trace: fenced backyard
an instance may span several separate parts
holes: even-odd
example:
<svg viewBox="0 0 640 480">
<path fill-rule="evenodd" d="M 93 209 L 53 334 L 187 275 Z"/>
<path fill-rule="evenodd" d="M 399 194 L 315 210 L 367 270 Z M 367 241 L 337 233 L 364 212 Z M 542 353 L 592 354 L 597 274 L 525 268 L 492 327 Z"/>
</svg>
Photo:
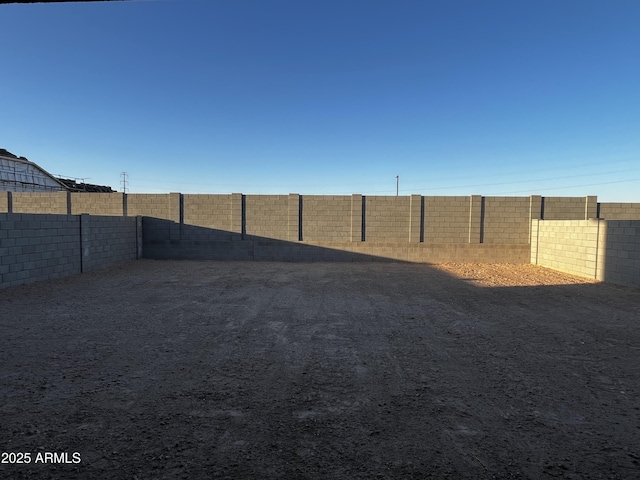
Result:
<svg viewBox="0 0 640 480">
<path fill-rule="evenodd" d="M 57 453 L 79 454 L 80 463 L 0 464 L 0 476 L 7 478 L 203 479 L 236 478 L 344 479 L 359 478 L 527 478 L 636 479 L 640 474 L 640 409 L 636 400 L 640 387 L 640 290 L 574 277 L 531 265 L 368 263 L 305 263 L 186 261 L 159 261 L 140 259 L 58 279 L 0 290 L 2 420 L 0 430 L 4 452 Z"/>
</svg>

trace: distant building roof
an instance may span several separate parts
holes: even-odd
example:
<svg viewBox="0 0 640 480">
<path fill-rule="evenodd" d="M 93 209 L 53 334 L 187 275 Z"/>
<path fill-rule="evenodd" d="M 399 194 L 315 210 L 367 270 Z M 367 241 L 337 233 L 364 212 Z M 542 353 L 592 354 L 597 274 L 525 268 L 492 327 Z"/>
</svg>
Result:
<svg viewBox="0 0 640 480">
<path fill-rule="evenodd" d="M 0 156 L 17 159 L 28 160 L 24 157 L 19 157 L 6 150 L 7 149 L 0 148 Z"/>
<path fill-rule="evenodd" d="M 83 182 L 79 183 L 72 179 L 66 179 L 58 177 L 57 176 L 57 180 L 66 186 L 69 191 L 76 192 L 106 193 L 114 193 L 115 191 L 109 186 L 103 186 L 84 183 Z"/>
<path fill-rule="evenodd" d="M 104 186 L 89 184 L 82 182 L 78 183 L 75 179 L 68 179 L 58 178 L 53 176 L 36 164 L 23 157 L 19 157 L 10 152 L 5 149 L 0 148 L 0 191 L 26 192 L 55 191 L 88 192 L 96 192 L 109 193 L 116 192 L 109 186 Z"/>
</svg>

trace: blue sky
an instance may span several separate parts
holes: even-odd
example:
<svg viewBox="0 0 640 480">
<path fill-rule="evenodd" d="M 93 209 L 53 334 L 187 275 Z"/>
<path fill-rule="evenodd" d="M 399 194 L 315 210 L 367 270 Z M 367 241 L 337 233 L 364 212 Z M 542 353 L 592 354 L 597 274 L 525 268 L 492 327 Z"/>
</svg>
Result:
<svg viewBox="0 0 640 480">
<path fill-rule="evenodd" d="M 120 172 L 127 171 L 129 192 L 350 194 L 395 195 L 397 175 L 401 194 L 598 196 L 601 201 L 640 201 L 640 3 L 636 0 L 436 1 L 320 0 L 154 0 L 121 2 L 0 5 L 3 39 L 0 48 L 0 147 L 34 161 L 50 172 L 122 189 Z"/>
</svg>

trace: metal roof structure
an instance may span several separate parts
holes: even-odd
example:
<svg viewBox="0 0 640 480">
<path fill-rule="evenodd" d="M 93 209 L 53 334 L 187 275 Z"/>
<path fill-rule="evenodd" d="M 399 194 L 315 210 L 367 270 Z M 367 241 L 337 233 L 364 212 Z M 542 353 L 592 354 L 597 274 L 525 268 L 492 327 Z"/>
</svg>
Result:
<svg viewBox="0 0 640 480">
<path fill-rule="evenodd" d="M 5 191 L 19 192 L 68 191 L 67 187 L 50 174 L 36 164 L 31 162 L 24 157 L 19 157 L 11 153 L 4 149 L 0 149 L 0 190 Z"/>
<path fill-rule="evenodd" d="M 24 157 L 19 157 L 4 149 L 0 149 L 0 191 L 23 192 L 53 192 L 60 191 L 83 192 L 96 192 L 111 193 L 115 191 L 108 186 L 102 186 L 76 182 L 76 179 L 68 179 L 58 178 L 52 175 L 38 165 L 30 161 Z"/>
</svg>

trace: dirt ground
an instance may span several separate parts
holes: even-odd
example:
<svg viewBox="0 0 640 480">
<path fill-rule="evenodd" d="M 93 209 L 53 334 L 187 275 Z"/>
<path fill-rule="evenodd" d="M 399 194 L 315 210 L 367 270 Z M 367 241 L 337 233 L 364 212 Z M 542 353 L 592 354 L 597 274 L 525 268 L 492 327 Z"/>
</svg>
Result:
<svg viewBox="0 0 640 480">
<path fill-rule="evenodd" d="M 394 263 L 326 263 L 190 262 L 142 260 L 59 280 L 0 290 L 0 463 L 0 478 L 111 479 L 460 479 L 638 479 L 640 471 L 640 290 L 601 284 L 528 265 L 514 266 L 454 264 L 436 266 Z"/>
</svg>

